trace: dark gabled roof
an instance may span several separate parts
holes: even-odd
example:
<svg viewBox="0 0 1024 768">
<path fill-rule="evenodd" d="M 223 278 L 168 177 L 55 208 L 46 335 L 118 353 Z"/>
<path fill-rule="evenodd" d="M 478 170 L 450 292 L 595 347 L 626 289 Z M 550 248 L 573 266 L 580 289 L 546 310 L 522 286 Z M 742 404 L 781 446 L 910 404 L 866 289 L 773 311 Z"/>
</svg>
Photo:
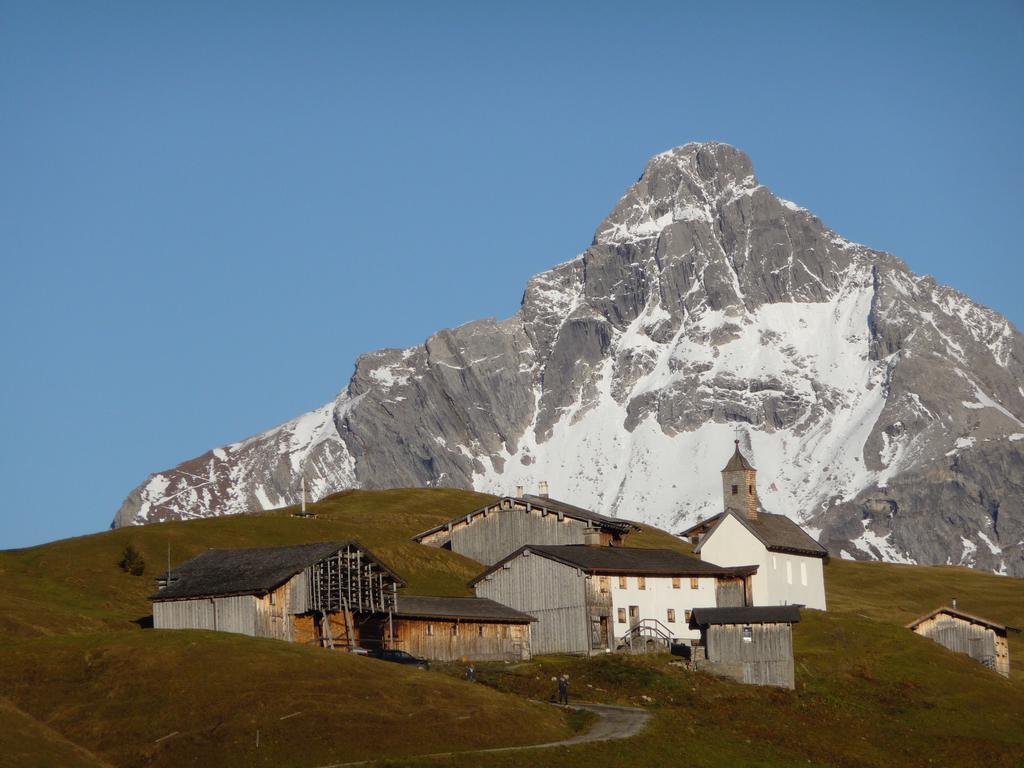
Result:
<svg viewBox="0 0 1024 768">
<path fill-rule="evenodd" d="M 489 599 L 476 597 L 447 597 L 398 595 L 396 608 L 394 615 L 400 617 L 410 617 L 502 622 L 507 623 L 528 623 L 538 620 L 534 617 Z"/>
<path fill-rule="evenodd" d="M 745 457 L 740 450 L 739 445 L 739 440 L 735 440 L 735 452 L 727 464 L 722 471 L 723 472 L 754 470 L 754 468 Z"/>
<path fill-rule="evenodd" d="M 601 527 L 608 528 L 625 532 L 631 529 L 640 530 L 640 525 L 632 521 L 611 517 L 597 513 L 591 510 L 579 507 L 557 499 L 529 494 L 525 494 L 522 498 L 535 507 L 542 507 L 555 512 L 561 512 L 565 516 L 594 523 Z"/>
<path fill-rule="evenodd" d="M 378 560 L 367 550 L 354 541 L 341 541 L 277 547 L 242 549 L 211 549 L 180 565 L 171 569 L 171 583 L 149 598 L 154 601 L 252 594 L 263 594 L 280 586 L 297 573 L 348 546 L 359 548 L 367 560 L 376 564 L 400 585 L 404 585 L 404 581 Z M 158 580 L 166 580 L 166 572 Z"/>
<path fill-rule="evenodd" d="M 800 621 L 800 615 L 799 606 L 793 605 L 775 606 L 700 608 L 695 608 L 691 610 L 690 628 L 706 627 L 710 625 L 737 624 L 795 623 Z"/>
<path fill-rule="evenodd" d="M 723 577 L 746 576 L 757 571 L 757 565 L 729 567 L 718 566 L 672 550 L 582 545 L 529 545 L 520 548 L 486 570 L 469 583 L 474 585 L 512 560 L 525 553 L 540 556 L 594 574 L 672 576 L 718 576 Z"/>
<path fill-rule="evenodd" d="M 1014 627 L 1000 624 L 978 616 L 961 611 L 951 607 L 942 607 L 905 625 L 908 629 L 913 629 L 925 621 L 934 617 L 942 613 L 976 624 L 987 627 L 995 631 L 999 634 L 1005 635 L 1009 631 L 1021 633 L 1021 629 Z"/>
<path fill-rule="evenodd" d="M 414 540 L 419 541 L 426 537 L 444 530 L 454 523 L 462 521 L 469 523 L 476 517 L 485 513 L 511 510 L 516 503 L 540 509 L 591 524 L 598 528 L 620 533 L 626 533 L 631 530 L 639 530 L 640 526 L 634 522 L 607 516 L 551 498 L 527 494 L 520 498 L 505 496 L 487 505 L 433 527 L 414 536 Z"/>
<path fill-rule="evenodd" d="M 720 519 L 724 512 L 722 512 L 702 520 L 690 527 L 682 531 L 675 534 L 677 537 L 684 538 L 690 538 L 691 535 L 696 532 L 701 532 L 701 529 L 706 529 L 711 527 Z"/>
<path fill-rule="evenodd" d="M 743 525 L 770 551 L 790 553 L 823 558 L 828 556 L 828 550 L 809 535 L 803 528 L 786 516 L 760 511 L 756 520 L 752 520 L 743 515 L 730 511 L 726 511 L 692 527 L 689 531 L 714 520 L 714 524 L 694 550 L 699 553 L 704 544 L 714 533 L 727 515 L 731 515 Z"/>
</svg>

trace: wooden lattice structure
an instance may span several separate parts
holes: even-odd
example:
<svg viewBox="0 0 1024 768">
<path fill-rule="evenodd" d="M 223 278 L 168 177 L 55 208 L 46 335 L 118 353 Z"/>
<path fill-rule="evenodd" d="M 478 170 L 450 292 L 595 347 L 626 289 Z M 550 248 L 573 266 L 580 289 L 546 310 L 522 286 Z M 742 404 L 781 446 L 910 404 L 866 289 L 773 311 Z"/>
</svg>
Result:
<svg viewBox="0 0 1024 768">
<path fill-rule="evenodd" d="M 307 611 L 319 615 L 321 643 L 330 647 L 340 644 L 349 647 L 359 644 L 353 621 L 353 614 L 386 614 L 388 621 L 387 643 L 394 638 L 392 618 L 396 603 L 396 590 L 401 580 L 367 551 L 354 542 L 349 542 L 333 553 L 320 559 L 306 569 L 306 580 L 308 587 Z M 345 635 L 337 639 L 331 627 L 331 615 L 340 613 L 344 616 Z"/>
<path fill-rule="evenodd" d="M 334 647 L 353 647 L 360 644 L 359 623 L 372 616 L 386 616 L 390 630 L 396 591 L 405 582 L 355 540 L 257 549 L 211 550 L 178 566 L 158 580 L 163 589 L 151 597 L 154 603 L 154 627 L 170 629 L 210 629 Z"/>
</svg>

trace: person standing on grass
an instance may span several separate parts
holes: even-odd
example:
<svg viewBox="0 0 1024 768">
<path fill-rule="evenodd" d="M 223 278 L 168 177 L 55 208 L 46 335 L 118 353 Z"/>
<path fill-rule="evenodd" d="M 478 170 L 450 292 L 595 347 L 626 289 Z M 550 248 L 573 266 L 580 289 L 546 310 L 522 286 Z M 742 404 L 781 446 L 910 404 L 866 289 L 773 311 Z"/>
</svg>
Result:
<svg viewBox="0 0 1024 768">
<path fill-rule="evenodd" d="M 476 682 L 476 672 L 473 664 L 469 664 L 466 671 L 466 677 L 467 681 L 472 682 Z"/>
<path fill-rule="evenodd" d="M 558 689 L 559 705 L 569 705 L 569 692 L 568 677 L 563 673 L 558 679 Z"/>
</svg>

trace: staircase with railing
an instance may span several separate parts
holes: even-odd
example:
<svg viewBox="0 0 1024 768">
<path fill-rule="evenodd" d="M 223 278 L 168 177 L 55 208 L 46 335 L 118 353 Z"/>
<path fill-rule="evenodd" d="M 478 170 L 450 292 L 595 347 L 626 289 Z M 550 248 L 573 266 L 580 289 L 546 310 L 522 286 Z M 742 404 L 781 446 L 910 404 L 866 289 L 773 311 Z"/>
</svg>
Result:
<svg viewBox="0 0 1024 768">
<path fill-rule="evenodd" d="M 674 636 L 672 632 L 665 624 L 655 619 L 642 619 L 628 629 L 617 641 L 617 650 L 633 653 L 659 652 L 670 650 Z"/>
</svg>

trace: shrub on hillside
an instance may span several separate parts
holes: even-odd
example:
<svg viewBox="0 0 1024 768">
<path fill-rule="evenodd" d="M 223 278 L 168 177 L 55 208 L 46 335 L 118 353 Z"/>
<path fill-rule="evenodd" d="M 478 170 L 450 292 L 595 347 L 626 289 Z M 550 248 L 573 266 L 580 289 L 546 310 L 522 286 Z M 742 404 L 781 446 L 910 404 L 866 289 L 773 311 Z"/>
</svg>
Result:
<svg viewBox="0 0 1024 768">
<path fill-rule="evenodd" d="M 145 561 L 141 554 L 129 543 L 123 551 L 122 557 L 118 564 L 124 571 L 132 575 L 137 576 L 143 575 L 145 568 Z"/>
</svg>

